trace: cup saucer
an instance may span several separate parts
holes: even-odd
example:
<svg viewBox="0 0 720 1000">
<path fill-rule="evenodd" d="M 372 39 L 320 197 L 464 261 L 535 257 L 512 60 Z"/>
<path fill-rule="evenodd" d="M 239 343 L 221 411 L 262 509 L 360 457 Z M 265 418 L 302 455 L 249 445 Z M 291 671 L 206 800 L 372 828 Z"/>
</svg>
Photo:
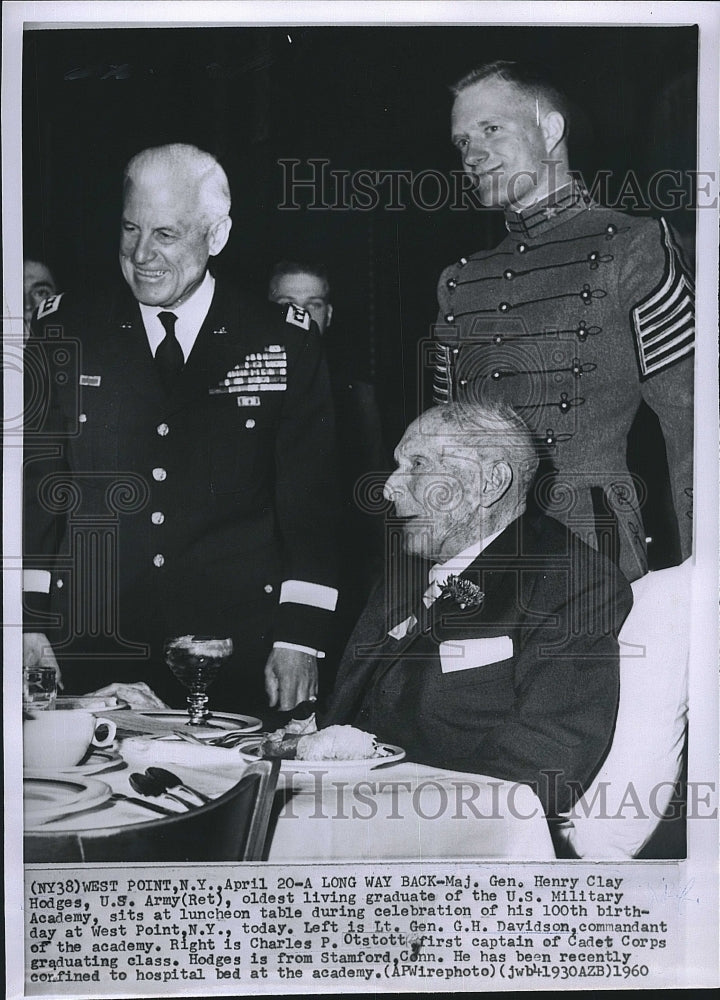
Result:
<svg viewBox="0 0 720 1000">
<path fill-rule="evenodd" d="M 77 765 L 61 768 L 43 769 L 41 773 L 51 775 L 89 776 L 106 770 L 115 769 L 124 764 L 122 756 L 111 748 L 105 750 L 97 750 L 86 760 Z M 39 773 L 36 767 L 29 770 L 35 775 Z"/>
</svg>

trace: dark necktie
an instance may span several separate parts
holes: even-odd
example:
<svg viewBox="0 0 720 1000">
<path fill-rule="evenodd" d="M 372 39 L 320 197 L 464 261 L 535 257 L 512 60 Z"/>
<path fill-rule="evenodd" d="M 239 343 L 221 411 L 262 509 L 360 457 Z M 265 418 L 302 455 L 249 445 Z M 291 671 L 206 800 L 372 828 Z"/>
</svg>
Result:
<svg viewBox="0 0 720 1000">
<path fill-rule="evenodd" d="M 165 329 L 166 334 L 157 349 L 155 355 L 155 361 L 161 373 L 164 383 L 167 388 L 171 387 L 175 379 L 182 369 L 184 364 L 184 355 L 175 335 L 175 324 L 178 316 L 171 312 L 159 312 L 158 318 Z"/>
</svg>

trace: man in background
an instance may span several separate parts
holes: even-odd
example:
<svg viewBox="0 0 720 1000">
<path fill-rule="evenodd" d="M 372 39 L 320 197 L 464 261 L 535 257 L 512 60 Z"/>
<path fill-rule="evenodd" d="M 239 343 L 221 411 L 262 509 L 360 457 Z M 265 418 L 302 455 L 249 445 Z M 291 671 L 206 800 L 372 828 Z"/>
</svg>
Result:
<svg viewBox="0 0 720 1000">
<path fill-rule="evenodd" d="M 285 710 L 317 694 L 318 661 L 324 654 L 336 602 L 332 404 L 319 333 L 308 312 L 294 306 L 279 308 L 249 299 L 213 275 L 208 263 L 223 250 L 231 230 L 229 184 L 216 158 L 192 146 L 176 144 L 143 150 L 127 166 L 124 178 L 119 261 L 124 283 L 95 297 L 57 295 L 40 305 L 33 321 L 26 410 L 34 415 L 26 442 L 25 537 L 26 663 L 51 658 L 50 637 L 69 692 L 84 691 L 110 682 L 144 680 L 171 704 L 183 705 L 185 695 L 162 660 L 163 639 L 190 634 L 231 637 L 235 656 L 210 690 L 211 707 L 265 715 L 269 705 Z"/>
<path fill-rule="evenodd" d="M 338 610 L 338 630 L 339 654 L 366 600 L 373 581 L 382 565 L 383 551 L 383 521 L 372 498 L 375 485 L 384 480 L 388 465 L 373 377 L 370 370 L 368 344 L 350 336 L 342 323 L 334 323 L 334 310 L 329 276 L 324 266 L 310 261 L 280 261 L 273 266 L 268 285 L 268 298 L 274 302 L 306 309 L 317 325 L 323 337 L 336 416 L 338 475 L 343 513 L 340 538 L 340 561 L 342 577 Z"/>
<path fill-rule="evenodd" d="M 25 336 L 29 336 L 32 316 L 36 308 L 48 298 L 56 293 L 57 289 L 56 282 L 50 270 L 46 264 L 38 260 L 26 258 L 23 263 L 24 308 Z"/>
</svg>

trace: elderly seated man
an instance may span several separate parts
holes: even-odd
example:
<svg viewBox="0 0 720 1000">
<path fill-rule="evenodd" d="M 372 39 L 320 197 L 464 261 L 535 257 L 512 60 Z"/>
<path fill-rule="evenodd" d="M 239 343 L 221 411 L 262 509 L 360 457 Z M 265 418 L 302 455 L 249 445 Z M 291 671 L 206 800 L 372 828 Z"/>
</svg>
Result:
<svg viewBox="0 0 720 1000">
<path fill-rule="evenodd" d="M 322 724 L 349 723 L 403 747 L 410 760 L 532 785 L 550 818 L 566 809 L 586 788 L 610 747 L 619 697 L 619 655 L 617 633 L 633 602 L 629 585 L 616 566 L 559 522 L 533 509 L 529 495 L 539 459 L 529 430 L 513 410 L 504 405 L 452 404 L 428 409 L 407 430 L 395 453 L 397 468 L 384 486 L 386 499 L 393 501 L 398 521 L 392 522 L 388 534 L 386 579 L 374 589 L 341 660 L 337 682 Z M 401 532 L 402 545 L 393 544 L 392 524 Z"/>
</svg>

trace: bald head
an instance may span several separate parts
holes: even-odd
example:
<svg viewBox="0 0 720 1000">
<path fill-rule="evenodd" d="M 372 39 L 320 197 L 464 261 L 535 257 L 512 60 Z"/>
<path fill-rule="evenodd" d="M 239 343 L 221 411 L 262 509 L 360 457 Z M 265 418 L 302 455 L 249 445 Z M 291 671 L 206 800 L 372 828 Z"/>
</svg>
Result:
<svg viewBox="0 0 720 1000">
<path fill-rule="evenodd" d="M 520 418 L 508 406 L 488 407 L 475 404 L 453 404 L 428 410 L 409 426 L 395 452 L 397 468 L 385 485 L 385 497 L 393 502 L 398 517 L 402 519 L 406 548 L 413 554 L 444 561 L 471 545 L 503 529 L 524 510 L 527 493 L 537 468 L 538 458 L 531 434 Z"/>
<path fill-rule="evenodd" d="M 427 440 L 434 441 L 437 447 L 466 450 L 478 457 L 489 456 L 506 461 L 513 470 L 515 479 L 525 496 L 538 467 L 538 453 L 530 429 L 512 408 L 504 404 L 490 406 L 472 403 L 454 403 L 427 409 L 407 430 L 414 428 Z"/>
</svg>

